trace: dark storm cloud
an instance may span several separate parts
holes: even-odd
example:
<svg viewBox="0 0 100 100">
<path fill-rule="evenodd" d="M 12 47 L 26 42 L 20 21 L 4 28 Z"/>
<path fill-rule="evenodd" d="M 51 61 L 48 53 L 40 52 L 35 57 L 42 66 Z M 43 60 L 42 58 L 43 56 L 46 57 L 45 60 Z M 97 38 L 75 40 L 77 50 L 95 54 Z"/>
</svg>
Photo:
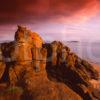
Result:
<svg viewBox="0 0 100 100">
<path fill-rule="evenodd" d="M 51 19 L 61 16 L 59 17 L 63 16 L 68 17 L 68 16 L 72 16 L 83 9 L 88 8 L 87 10 L 90 9 L 95 6 L 97 1 L 95 0 L 0 0 L 0 24 L 9 23 L 14 23 L 18 22 L 23 23 L 29 21 L 31 22 L 32 20 L 35 21 L 42 21 Z"/>
</svg>

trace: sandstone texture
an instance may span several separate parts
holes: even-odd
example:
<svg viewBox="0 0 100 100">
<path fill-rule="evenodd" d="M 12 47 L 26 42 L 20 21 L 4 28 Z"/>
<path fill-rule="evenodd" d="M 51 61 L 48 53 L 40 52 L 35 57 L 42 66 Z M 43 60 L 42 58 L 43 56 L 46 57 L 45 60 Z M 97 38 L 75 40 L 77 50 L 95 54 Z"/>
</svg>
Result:
<svg viewBox="0 0 100 100">
<path fill-rule="evenodd" d="M 95 100 L 99 98 L 98 96 L 94 96 L 94 88 L 90 81 L 91 80 L 98 80 L 99 76 L 98 72 L 93 68 L 93 66 L 86 61 L 78 57 L 75 53 L 71 52 L 70 48 L 64 45 L 59 41 L 54 41 L 51 43 L 45 43 L 43 39 L 36 33 L 29 30 L 27 28 L 22 26 L 18 26 L 18 29 L 15 34 L 15 40 L 11 42 L 7 43 L 1 43 L 0 48 L 0 89 L 2 93 L 0 91 L 0 98 L 3 100 L 13 100 L 13 98 L 16 100 Z M 16 98 L 13 97 L 16 96 Z"/>
</svg>

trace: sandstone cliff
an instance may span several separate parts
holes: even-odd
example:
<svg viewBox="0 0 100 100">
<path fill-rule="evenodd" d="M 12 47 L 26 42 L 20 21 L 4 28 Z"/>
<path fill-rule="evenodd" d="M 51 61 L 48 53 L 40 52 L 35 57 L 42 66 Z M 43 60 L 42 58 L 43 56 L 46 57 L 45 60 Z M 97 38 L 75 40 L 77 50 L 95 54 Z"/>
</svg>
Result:
<svg viewBox="0 0 100 100">
<path fill-rule="evenodd" d="M 51 43 L 44 43 L 43 39 L 36 33 L 29 30 L 28 31 L 26 27 L 18 26 L 18 29 L 15 34 L 15 41 L 13 41 L 9 43 L 2 43 L 0 47 L 0 88 L 3 92 L 0 92 L 0 98 L 4 100 L 14 100 L 12 99 L 21 100 L 83 100 L 94 100 L 95 98 L 93 95 L 93 91 L 94 89 L 91 83 L 90 82 L 91 79 L 97 80 L 98 78 L 98 72 L 86 61 L 80 58 L 70 50 L 70 48 L 64 45 L 60 42 L 59 41 L 55 41 Z M 14 98 L 15 95 L 18 98 Z M 97 100 L 99 98 L 97 97 L 96 97 Z"/>
</svg>

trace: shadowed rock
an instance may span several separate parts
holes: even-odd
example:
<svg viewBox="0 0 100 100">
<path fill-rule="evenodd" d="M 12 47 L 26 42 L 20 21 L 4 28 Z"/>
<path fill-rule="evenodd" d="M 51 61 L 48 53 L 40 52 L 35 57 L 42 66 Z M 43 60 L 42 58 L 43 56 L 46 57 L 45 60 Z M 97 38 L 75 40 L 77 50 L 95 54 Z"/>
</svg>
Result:
<svg viewBox="0 0 100 100">
<path fill-rule="evenodd" d="M 64 45 L 60 42 L 59 41 L 55 41 L 51 43 L 45 43 L 42 39 L 38 34 L 27 29 L 26 27 L 18 26 L 18 29 L 15 34 L 15 39 L 13 42 L 7 43 L 2 43 L 0 49 L 0 60 L 3 62 L 0 62 L 0 72 L 1 70 L 0 77 L 3 83 L 4 81 L 8 83 L 10 87 L 15 86 L 21 87 L 22 88 L 24 92 L 20 98 L 26 100 L 28 99 L 33 100 L 62 100 L 83 100 L 81 99 L 88 100 L 92 100 L 96 97 L 92 94 L 94 89 L 90 82 L 91 79 L 98 79 L 98 74 L 96 70 L 86 61 L 78 57 L 77 55 L 70 51 L 69 47 L 68 47 Z M 5 67 L 2 66 L 6 65 L 5 66 Z"/>
<path fill-rule="evenodd" d="M 3 57 L 1 47 L 0 45 L 0 80 L 5 70 L 5 63 L 3 61 Z"/>
</svg>

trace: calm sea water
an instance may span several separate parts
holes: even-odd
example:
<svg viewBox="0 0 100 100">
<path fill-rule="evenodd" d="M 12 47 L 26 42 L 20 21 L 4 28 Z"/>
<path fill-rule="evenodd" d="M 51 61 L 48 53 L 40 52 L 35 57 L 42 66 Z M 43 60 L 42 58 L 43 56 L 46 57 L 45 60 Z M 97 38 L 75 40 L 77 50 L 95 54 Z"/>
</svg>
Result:
<svg viewBox="0 0 100 100">
<path fill-rule="evenodd" d="M 74 52 L 80 57 L 87 60 L 96 64 L 100 64 L 100 42 L 66 42 L 65 44 L 70 47 L 73 52 Z"/>
</svg>

